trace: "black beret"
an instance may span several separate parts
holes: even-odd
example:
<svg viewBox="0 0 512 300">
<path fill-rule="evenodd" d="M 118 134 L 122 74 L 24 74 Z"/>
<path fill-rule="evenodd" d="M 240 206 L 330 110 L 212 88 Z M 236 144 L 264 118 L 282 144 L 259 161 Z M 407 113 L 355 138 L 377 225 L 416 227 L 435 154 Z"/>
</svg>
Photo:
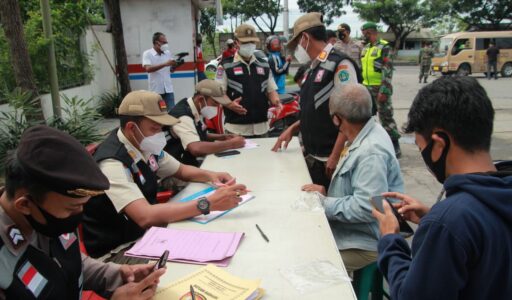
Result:
<svg viewBox="0 0 512 300">
<path fill-rule="evenodd" d="M 109 182 L 89 153 L 86 150 L 75 138 L 66 133 L 50 127 L 42 125 L 38 125 L 28 129 L 22 134 L 20 142 L 16 152 L 17 159 L 25 172 L 50 190 L 71 197 L 75 197 L 94 196 L 102 193 L 109 188 Z"/>
</svg>

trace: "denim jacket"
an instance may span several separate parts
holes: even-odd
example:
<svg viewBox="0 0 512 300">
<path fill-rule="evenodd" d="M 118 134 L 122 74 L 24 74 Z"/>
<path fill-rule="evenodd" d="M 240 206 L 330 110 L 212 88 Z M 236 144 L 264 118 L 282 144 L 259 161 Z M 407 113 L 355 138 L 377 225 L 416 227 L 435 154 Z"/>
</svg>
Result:
<svg viewBox="0 0 512 300">
<path fill-rule="evenodd" d="M 378 223 L 371 213 L 372 207 L 369 200 L 371 196 L 379 195 L 384 192 L 390 191 L 403 192 L 403 182 L 398 161 L 395 154 L 391 139 L 384 128 L 372 117 L 365 125 L 348 149 L 347 155 L 341 158 L 333 175 L 327 197 L 323 201 L 325 212 L 338 247 L 340 250 L 351 249 L 360 249 L 370 251 L 377 251 L 377 243 L 379 235 Z"/>
</svg>

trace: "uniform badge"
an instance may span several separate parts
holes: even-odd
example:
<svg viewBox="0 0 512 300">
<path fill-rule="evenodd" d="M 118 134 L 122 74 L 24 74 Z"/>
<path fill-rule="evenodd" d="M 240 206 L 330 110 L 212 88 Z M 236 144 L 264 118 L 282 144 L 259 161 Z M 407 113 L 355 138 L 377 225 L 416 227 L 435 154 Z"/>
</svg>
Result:
<svg viewBox="0 0 512 300">
<path fill-rule="evenodd" d="M 137 155 L 135 151 L 133 150 L 128 150 L 128 153 L 132 159 L 136 159 Z"/>
<path fill-rule="evenodd" d="M 72 232 L 70 233 L 63 234 L 59 236 L 59 239 L 64 249 L 67 250 L 77 239 L 76 234 Z"/>
<path fill-rule="evenodd" d="M 167 106 L 164 100 L 163 101 L 162 99 L 158 101 L 158 106 L 159 104 L 160 111 L 165 112 L 167 112 Z"/>
<path fill-rule="evenodd" d="M 324 75 L 325 71 L 324 69 L 320 69 L 316 75 L 315 78 L 314 82 L 317 83 L 321 82 Z"/>
<path fill-rule="evenodd" d="M 336 70 L 336 73 L 340 71 L 341 70 L 348 70 L 348 66 L 343 64 L 342 64 L 338 65 L 338 66 Z"/>
<path fill-rule="evenodd" d="M 350 76 L 348 72 L 349 71 L 343 70 L 342 70 L 338 73 L 338 77 L 341 82 L 345 82 L 349 80 Z"/>
<path fill-rule="evenodd" d="M 218 68 L 216 74 L 216 79 L 223 79 L 224 69 L 222 68 Z"/>
<path fill-rule="evenodd" d="M 154 156 L 155 155 L 151 155 L 149 158 L 149 164 L 152 171 L 155 172 L 157 171 L 159 167 L 157 162 Z"/>
<path fill-rule="evenodd" d="M 142 185 L 144 185 L 146 181 L 144 176 L 143 175 L 140 171 L 140 169 L 137 173 L 139 174 L 137 174 Z"/>
<path fill-rule="evenodd" d="M 234 74 L 237 75 L 243 75 L 244 71 L 243 73 L 243 68 L 241 67 L 235 67 L 234 69 L 233 67 Z"/>
<path fill-rule="evenodd" d="M 323 61 L 325 61 L 327 57 L 328 54 L 327 53 L 324 49 L 319 55 L 318 58 L 318 60 Z"/>
<path fill-rule="evenodd" d="M 29 261 L 26 261 L 18 272 L 16 276 L 21 280 L 28 290 L 30 290 L 36 299 L 40 295 L 43 290 L 48 282 L 48 280 L 40 273 L 38 271 Z"/>
<path fill-rule="evenodd" d="M 25 241 L 25 239 L 19 228 L 13 225 L 7 229 L 7 234 L 12 244 L 15 249 L 22 245 Z"/>
<path fill-rule="evenodd" d="M 260 75 L 265 75 L 264 69 L 261 67 L 256 67 L 257 74 Z"/>
</svg>

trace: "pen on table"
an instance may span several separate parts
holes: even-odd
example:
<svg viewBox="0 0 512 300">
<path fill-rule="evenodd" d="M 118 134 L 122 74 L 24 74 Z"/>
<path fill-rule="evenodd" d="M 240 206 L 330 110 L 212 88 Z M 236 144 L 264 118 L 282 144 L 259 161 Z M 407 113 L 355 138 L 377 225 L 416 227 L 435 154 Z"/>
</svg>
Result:
<svg viewBox="0 0 512 300">
<path fill-rule="evenodd" d="M 266 242 L 269 242 L 269 240 L 267 236 L 265 234 L 261 229 L 257 223 L 256 226 L 257 229 L 260 233 L 263 238 Z"/>
<path fill-rule="evenodd" d="M 194 286 L 190 285 L 190 295 L 192 300 L 196 300 L 195 296 L 195 292 L 193 287 Z"/>
</svg>

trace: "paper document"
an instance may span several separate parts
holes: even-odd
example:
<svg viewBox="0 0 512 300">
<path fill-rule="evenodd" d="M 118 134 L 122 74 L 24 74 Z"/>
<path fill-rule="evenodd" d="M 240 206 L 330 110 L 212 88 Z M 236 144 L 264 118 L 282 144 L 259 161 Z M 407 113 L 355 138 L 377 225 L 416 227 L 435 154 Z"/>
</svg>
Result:
<svg viewBox="0 0 512 300">
<path fill-rule="evenodd" d="M 236 208 L 230 209 L 231 210 L 221 211 L 212 211 L 207 215 L 201 215 L 191 218 L 190 220 L 203 224 L 205 224 L 227 213 Z M 215 192 L 215 188 L 209 187 L 188 197 L 178 200 L 178 202 L 186 202 L 195 200 L 201 197 L 207 197 Z M 254 198 L 255 196 L 251 194 L 248 194 L 241 196 L 242 200 L 239 204 L 239 206 Z"/>
<path fill-rule="evenodd" d="M 260 299 L 265 291 L 259 288 L 260 280 L 248 280 L 236 277 L 212 265 L 208 265 L 199 270 L 164 287 L 158 287 L 153 300 L 189 299 L 192 299 L 190 289 L 191 285 L 194 291 L 195 299 L 200 300 L 212 299 L 219 300 L 253 300 Z"/>
<path fill-rule="evenodd" d="M 248 139 L 246 139 L 245 142 L 245 147 L 244 145 L 243 149 L 253 149 L 259 147 L 259 144 L 258 144 L 252 140 Z"/>
<path fill-rule="evenodd" d="M 133 247 L 125 253 L 129 256 L 134 256 L 158 259 L 165 250 L 169 250 L 168 261 L 205 264 L 211 262 L 221 266 L 227 266 L 229 260 L 235 253 L 244 234 L 240 232 L 212 232 L 178 229 L 155 227 L 151 227 L 144 235 Z"/>
</svg>

